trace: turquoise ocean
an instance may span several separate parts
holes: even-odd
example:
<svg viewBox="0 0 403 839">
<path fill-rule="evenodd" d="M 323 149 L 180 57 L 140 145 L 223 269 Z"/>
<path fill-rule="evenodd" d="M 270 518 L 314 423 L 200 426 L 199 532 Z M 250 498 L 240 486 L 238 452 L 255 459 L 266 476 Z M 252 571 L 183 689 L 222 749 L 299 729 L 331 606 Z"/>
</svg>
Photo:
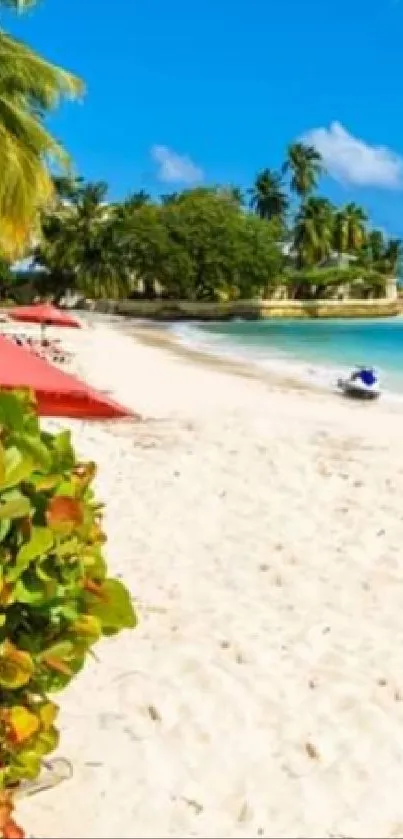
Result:
<svg viewBox="0 0 403 839">
<path fill-rule="evenodd" d="M 389 392 L 403 397 L 403 316 L 384 319 L 359 319 L 242 321 L 238 320 L 222 323 L 173 324 L 171 328 L 179 340 L 189 347 L 218 356 L 252 363 L 264 369 L 292 375 L 319 386 L 334 387 L 337 378 L 357 364 L 368 364 L 376 367 L 380 374 L 382 386 Z"/>
</svg>

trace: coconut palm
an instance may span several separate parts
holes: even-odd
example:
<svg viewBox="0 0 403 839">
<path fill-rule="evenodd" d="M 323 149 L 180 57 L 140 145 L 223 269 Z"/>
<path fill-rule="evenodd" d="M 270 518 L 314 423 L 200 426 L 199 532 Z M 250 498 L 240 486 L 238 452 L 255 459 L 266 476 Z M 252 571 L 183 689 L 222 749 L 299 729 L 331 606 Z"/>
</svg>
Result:
<svg viewBox="0 0 403 839">
<path fill-rule="evenodd" d="M 297 141 L 289 146 L 287 152 L 287 159 L 283 166 L 283 173 L 290 172 L 291 176 L 291 190 L 302 199 L 305 199 L 314 189 L 324 169 L 321 155 L 314 147 Z"/>
<path fill-rule="evenodd" d="M 346 248 L 350 253 L 358 251 L 363 245 L 366 240 L 367 235 L 366 228 L 367 216 L 364 210 L 358 205 L 354 203 L 350 203 L 341 211 L 344 215 L 347 233 L 347 237 Z"/>
<path fill-rule="evenodd" d="M 285 217 L 288 207 L 288 199 L 284 190 L 282 178 L 281 174 L 267 168 L 257 174 L 254 185 L 249 191 L 250 197 L 250 205 L 261 219 L 271 220 L 276 217 L 283 221 Z"/>
<path fill-rule="evenodd" d="M 172 204 L 176 202 L 178 198 L 178 194 L 177 192 L 173 192 L 171 193 L 161 194 L 160 197 L 160 201 L 163 206 L 171 205 Z"/>
<path fill-rule="evenodd" d="M 4 254 L 14 256 L 21 252 L 36 226 L 39 208 L 45 206 L 53 192 L 53 183 L 49 168 L 49 162 L 67 165 L 68 159 L 64 150 L 43 125 L 43 115 L 58 104 L 61 97 L 76 97 L 82 90 L 82 84 L 76 77 L 47 61 L 21 42 L 0 31 L 0 240 L 0 248 Z M 22 10 L 35 4 L 35 0 L 0 0 L 0 5 Z"/>
<path fill-rule="evenodd" d="M 389 271 L 394 274 L 398 271 L 399 263 L 402 257 L 402 246 L 403 244 L 401 239 L 390 239 L 385 249 L 384 255 L 385 267 L 386 271 Z"/>
<path fill-rule="evenodd" d="M 371 256 L 372 262 L 379 262 L 384 255 L 385 249 L 385 239 L 382 231 L 374 229 L 370 231 L 367 238 L 367 241 Z"/>
<path fill-rule="evenodd" d="M 333 229 L 333 245 L 335 249 L 340 255 L 348 250 L 348 224 L 346 215 L 343 210 L 338 210 L 334 216 Z"/>
<path fill-rule="evenodd" d="M 70 174 L 71 175 L 61 175 L 53 177 L 53 181 L 54 193 L 57 200 L 63 204 L 77 202 L 81 191 L 84 185 L 84 178 Z"/>
<path fill-rule="evenodd" d="M 127 294 L 132 290 L 131 271 L 128 262 L 124 221 L 124 214 L 117 216 L 112 207 L 106 202 L 107 186 L 103 181 L 98 183 L 87 183 L 80 187 L 72 199 L 61 207 L 53 207 L 51 212 L 44 214 L 42 224 L 43 236 L 35 254 L 36 263 L 46 269 L 45 279 L 47 290 L 55 295 L 65 292 L 66 288 L 77 289 L 90 296 L 97 297 L 103 296 L 118 297 L 123 294 Z"/>
<path fill-rule="evenodd" d="M 125 200 L 124 205 L 128 210 L 138 209 L 150 203 L 152 197 L 143 189 L 140 190 L 129 195 L 129 197 Z"/>
<path fill-rule="evenodd" d="M 334 208 L 329 200 L 322 198 L 309 197 L 302 205 L 297 215 L 294 230 L 294 247 L 298 260 L 298 267 L 302 268 L 318 264 L 330 254 L 332 247 L 332 243 L 334 220 Z"/>
</svg>

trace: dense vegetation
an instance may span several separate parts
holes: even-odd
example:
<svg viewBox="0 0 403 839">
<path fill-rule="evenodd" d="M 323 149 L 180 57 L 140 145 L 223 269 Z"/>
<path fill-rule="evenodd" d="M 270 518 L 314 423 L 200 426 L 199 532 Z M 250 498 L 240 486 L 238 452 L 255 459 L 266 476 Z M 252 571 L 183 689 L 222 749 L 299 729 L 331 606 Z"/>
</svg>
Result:
<svg viewBox="0 0 403 839">
<path fill-rule="evenodd" d="M 370 229 L 364 209 L 352 203 L 338 209 L 327 199 L 313 194 L 323 170 L 320 154 L 311 147 L 296 143 L 289 147 L 286 162 L 279 173 L 266 168 L 257 175 L 253 186 L 245 195 L 237 187 L 199 187 L 153 199 L 142 190 L 119 203 L 108 203 L 106 183 L 86 183 L 80 178 L 55 178 L 56 198 L 42 218 L 42 236 L 33 255 L 38 270 L 33 277 L 35 291 L 58 298 L 66 289 L 77 290 L 90 297 L 160 296 L 171 299 L 206 300 L 229 300 L 271 296 L 280 285 L 290 298 L 314 298 L 330 296 L 335 286 L 349 282 L 358 296 L 383 296 L 386 276 L 395 275 L 400 254 L 400 240 L 386 240 L 381 231 Z"/>
<path fill-rule="evenodd" d="M 92 485 L 96 470 L 95 463 L 82 463 L 77 458 L 67 430 L 54 435 L 41 430 L 31 398 L 28 394 L 0 393 L 1 446 L 0 450 L 0 834 L 11 835 L 8 825 L 12 802 L 3 791 L 25 779 L 35 779 L 40 770 L 43 756 L 54 749 L 59 741 L 55 722 L 58 709 L 51 696 L 63 689 L 82 668 L 93 646 L 102 635 L 115 635 L 121 628 L 135 627 L 135 617 L 128 592 L 118 580 L 109 578 L 102 548 L 105 539 L 102 529 L 102 506 L 95 500 Z"/>
</svg>

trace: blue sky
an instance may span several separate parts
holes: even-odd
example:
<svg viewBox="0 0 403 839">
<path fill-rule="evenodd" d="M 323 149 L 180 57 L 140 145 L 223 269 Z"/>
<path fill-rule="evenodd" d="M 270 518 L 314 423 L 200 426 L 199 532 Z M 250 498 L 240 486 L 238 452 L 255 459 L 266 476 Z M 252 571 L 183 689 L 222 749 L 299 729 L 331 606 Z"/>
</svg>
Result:
<svg viewBox="0 0 403 839">
<path fill-rule="evenodd" d="M 322 150 L 330 172 L 320 189 L 336 201 L 356 200 L 367 207 L 375 223 L 393 235 L 403 235 L 403 0 L 231 0 L 121 0 L 115 4 L 102 0 L 42 0 L 40 7 L 19 19 L 4 13 L 2 25 L 52 59 L 82 76 L 88 88 L 83 104 L 66 105 L 51 119 L 51 127 L 72 153 L 78 171 L 88 179 L 107 179 L 113 198 L 141 188 L 157 193 L 180 188 L 194 181 L 230 183 L 248 186 L 259 168 L 280 166 L 287 143 L 306 134 Z"/>
</svg>

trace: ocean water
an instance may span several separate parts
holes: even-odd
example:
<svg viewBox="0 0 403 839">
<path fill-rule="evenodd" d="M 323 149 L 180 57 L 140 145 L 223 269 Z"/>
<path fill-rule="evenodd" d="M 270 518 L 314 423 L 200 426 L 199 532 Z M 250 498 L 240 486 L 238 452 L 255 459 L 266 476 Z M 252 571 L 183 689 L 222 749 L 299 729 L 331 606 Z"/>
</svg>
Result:
<svg viewBox="0 0 403 839">
<path fill-rule="evenodd" d="M 359 319 L 243 321 L 239 320 L 222 323 L 174 324 L 172 328 L 177 337 L 186 345 L 211 354 L 249 362 L 265 368 L 293 375 L 321 386 L 334 387 L 338 376 L 344 374 L 357 364 L 368 364 L 377 368 L 381 378 L 381 383 L 385 390 L 403 397 L 403 317 L 382 319 Z"/>
</svg>

